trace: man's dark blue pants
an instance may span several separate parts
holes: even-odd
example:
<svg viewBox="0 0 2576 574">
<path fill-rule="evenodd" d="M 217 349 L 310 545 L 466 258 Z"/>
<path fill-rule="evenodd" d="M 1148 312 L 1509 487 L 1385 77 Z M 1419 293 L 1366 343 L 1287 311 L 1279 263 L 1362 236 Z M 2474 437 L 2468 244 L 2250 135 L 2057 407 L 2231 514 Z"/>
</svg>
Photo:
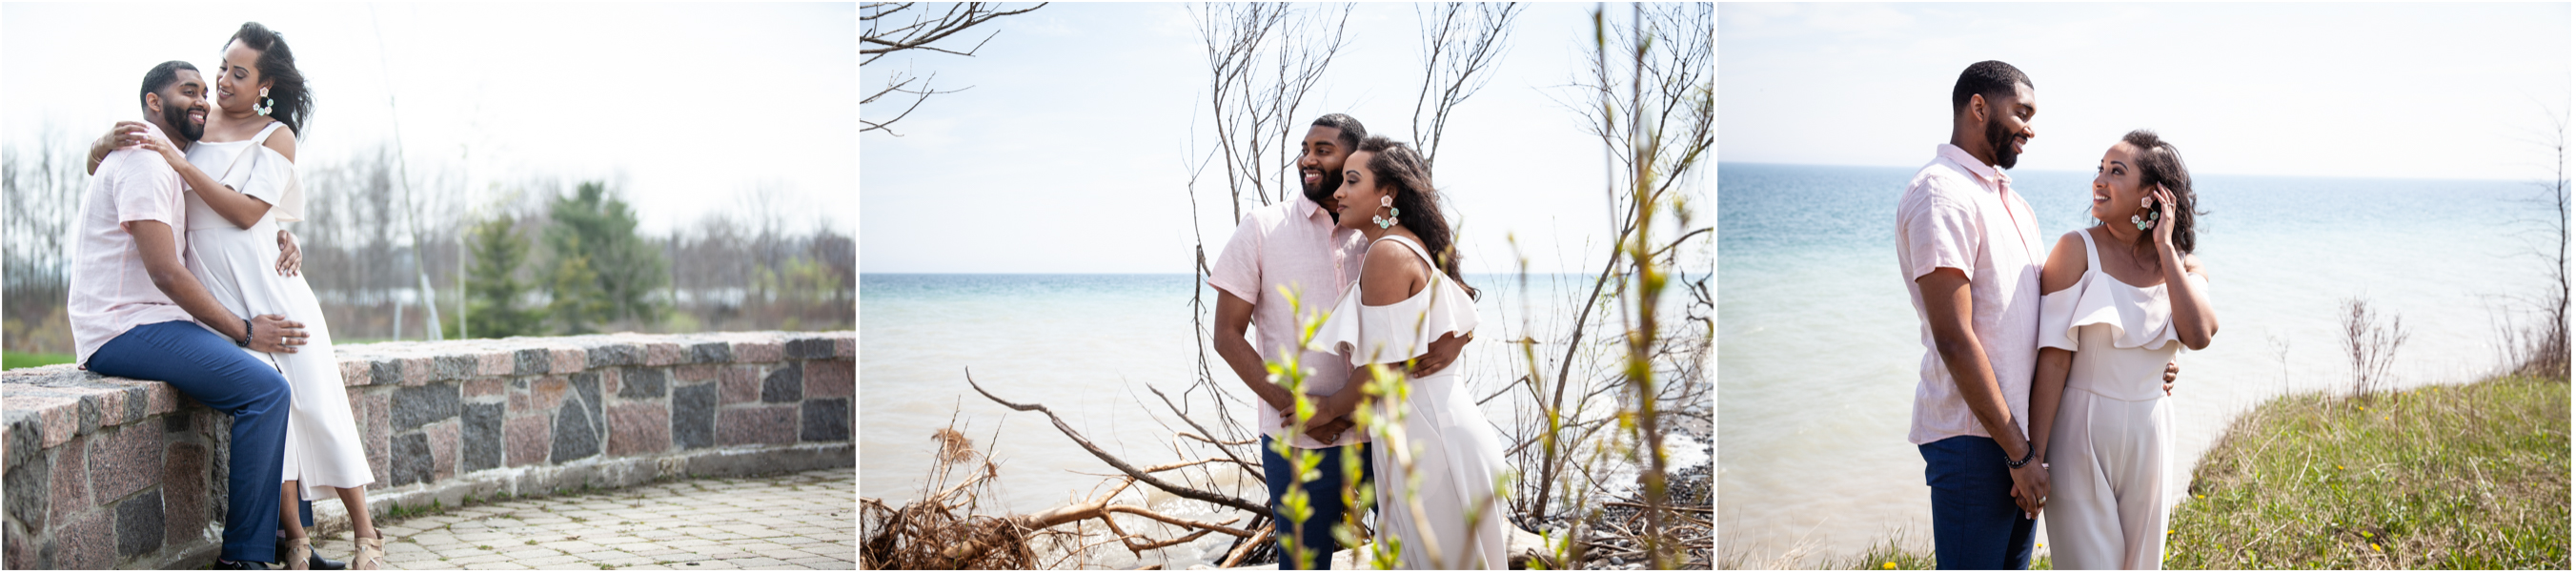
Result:
<svg viewBox="0 0 2576 574">
<path fill-rule="evenodd" d="M 1932 522 L 1938 569 L 2021 570 L 2028 569 L 2032 553 L 2035 520 L 2027 518 L 2010 493 L 2013 485 L 2004 452 L 1992 438 L 1961 435 L 1918 446 L 1926 463 L 1926 481 L 1931 488 Z"/>
<path fill-rule="evenodd" d="M 1358 456 L 1361 483 L 1373 482 L 1373 471 L 1368 442 L 1354 445 L 1318 450 L 1322 457 L 1318 479 L 1301 485 L 1307 494 L 1312 512 L 1306 521 L 1294 524 L 1297 543 L 1311 552 L 1314 563 L 1307 568 L 1298 568 L 1283 537 L 1273 539 L 1280 557 L 1279 570 L 1331 569 L 1332 556 L 1341 547 L 1331 534 L 1331 527 L 1342 522 L 1349 509 L 1343 499 L 1344 474 L 1341 456 Z M 1294 474 L 1291 463 L 1272 449 L 1273 439 L 1266 436 L 1262 440 L 1263 473 L 1267 484 L 1274 523 L 1285 533 L 1290 523 L 1281 499 L 1287 492 Z"/>
<path fill-rule="evenodd" d="M 190 321 L 172 321 L 136 327 L 104 344 L 90 355 L 88 369 L 107 376 L 167 382 L 182 393 L 215 410 L 232 415 L 227 504 L 221 558 L 238 561 L 276 562 L 275 531 L 278 527 L 283 442 L 291 404 L 291 390 L 279 372 L 218 335 Z"/>
</svg>

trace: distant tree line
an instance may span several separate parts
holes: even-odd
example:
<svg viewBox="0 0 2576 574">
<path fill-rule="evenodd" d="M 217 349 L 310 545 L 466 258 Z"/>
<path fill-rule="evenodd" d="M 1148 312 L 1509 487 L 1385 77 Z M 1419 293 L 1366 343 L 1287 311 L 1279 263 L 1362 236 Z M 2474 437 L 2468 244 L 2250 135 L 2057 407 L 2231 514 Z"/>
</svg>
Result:
<svg viewBox="0 0 2576 574">
<path fill-rule="evenodd" d="M 304 252 L 303 273 L 320 298 L 335 340 L 429 339 L 418 292 L 424 272 L 435 291 L 441 337 L 495 337 L 629 331 L 648 332 L 852 328 L 856 316 L 854 239 L 819 223 L 791 230 L 790 214 L 804 212 L 771 183 L 744 191 L 734 210 L 712 213 L 664 235 L 643 235 L 617 181 L 528 178 L 472 193 L 454 170 L 415 175 L 407 202 L 391 147 L 381 147 L 346 161 L 302 167 L 308 198 L 306 221 L 288 224 Z M 6 196 L 5 261 L 5 346 L 12 351 L 69 353 L 72 345 L 65 313 L 69 236 L 88 179 L 81 169 L 84 140 L 50 132 L 34 146 L 9 146 L 0 156 L 0 180 Z"/>
</svg>

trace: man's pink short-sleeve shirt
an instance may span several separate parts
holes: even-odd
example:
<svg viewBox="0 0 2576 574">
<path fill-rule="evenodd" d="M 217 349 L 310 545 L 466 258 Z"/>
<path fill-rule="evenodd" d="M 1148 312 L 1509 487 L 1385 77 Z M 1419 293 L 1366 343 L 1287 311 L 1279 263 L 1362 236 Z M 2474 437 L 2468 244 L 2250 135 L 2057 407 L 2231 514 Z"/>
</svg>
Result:
<svg viewBox="0 0 2576 574">
<path fill-rule="evenodd" d="M 98 347 L 137 326 L 193 318 L 155 285 L 145 267 L 134 237 L 125 229 L 126 222 L 155 221 L 166 223 L 173 245 L 179 248 L 184 262 L 186 221 L 181 178 L 160 154 L 137 147 L 113 151 L 104 159 L 84 192 L 82 207 L 74 231 L 67 315 L 72 327 L 76 350 L 76 364 L 85 366 Z M 146 125 L 155 135 L 162 133 L 157 126 Z"/>
<path fill-rule="evenodd" d="M 1956 268 L 1968 275 L 1971 300 L 1970 326 L 1986 356 L 2015 422 L 2027 425 L 2030 386 L 2035 369 L 2041 296 L 2038 277 L 2047 246 L 2042 244 L 2031 207 L 2011 191 L 2010 177 L 1954 145 L 1940 144 L 1934 159 L 1918 171 L 1901 197 L 1897 213 L 1895 240 L 1904 283 L 1918 316 L 1924 349 L 1909 441 L 1921 445 L 1956 436 L 1989 436 L 1958 390 L 1958 386 L 1938 354 L 1925 310 L 1923 294 L 1917 279 L 1939 268 Z"/>
<path fill-rule="evenodd" d="M 1289 352 L 1300 353 L 1308 394 L 1327 394 L 1340 390 L 1349 376 L 1348 362 L 1340 354 L 1303 350 L 1296 337 L 1304 320 L 1326 314 L 1361 268 L 1364 239 L 1357 230 L 1337 227 L 1328 211 L 1300 194 L 1292 200 L 1247 212 L 1211 268 L 1209 286 L 1252 303 L 1256 350 L 1265 361 L 1282 362 Z M 1347 431 L 1329 444 L 1301 435 L 1294 438 L 1294 447 L 1311 449 L 1365 442 L 1359 432 Z M 1273 408 L 1257 408 L 1261 432 L 1275 437 L 1283 434 L 1286 423 Z M 1298 294 L 1294 309 L 1282 289 Z"/>
</svg>

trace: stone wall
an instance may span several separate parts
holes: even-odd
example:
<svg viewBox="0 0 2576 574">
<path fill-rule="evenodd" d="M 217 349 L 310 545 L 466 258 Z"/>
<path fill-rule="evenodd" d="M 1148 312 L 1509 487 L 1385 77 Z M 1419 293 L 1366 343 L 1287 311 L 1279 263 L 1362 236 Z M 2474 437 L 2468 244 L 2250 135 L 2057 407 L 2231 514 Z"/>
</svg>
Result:
<svg viewBox="0 0 2576 574">
<path fill-rule="evenodd" d="M 749 475 L 855 465 L 853 432 L 856 342 L 854 331 L 813 333 L 760 332 L 491 339 L 341 346 L 335 353 L 376 482 L 369 486 L 369 508 L 380 517 L 393 506 L 460 505 L 468 498 L 534 495 L 579 488 L 615 488 L 671 477 Z M 0 372 L 0 407 L 6 407 L 0 454 L 5 457 L 5 566 L 10 569 L 191 568 L 211 561 L 219 549 L 231 420 L 157 382 L 104 377 L 63 365 Z M 338 502 L 315 502 L 317 526 L 326 534 L 346 529 L 346 512 Z"/>
</svg>

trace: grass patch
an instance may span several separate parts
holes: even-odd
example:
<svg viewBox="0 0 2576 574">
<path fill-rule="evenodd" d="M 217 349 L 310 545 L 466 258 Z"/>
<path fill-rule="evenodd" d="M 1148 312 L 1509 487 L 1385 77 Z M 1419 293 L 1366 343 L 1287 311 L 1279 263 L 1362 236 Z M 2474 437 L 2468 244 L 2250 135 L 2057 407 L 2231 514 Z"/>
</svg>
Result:
<svg viewBox="0 0 2576 574">
<path fill-rule="evenodd" d="M 2569 384 L 2566 380 L 2515 376 L 2459 386 L 2432 386 L 2347 399 L 2312 393 L 2276 399 L 2239 418 L 2195 470 L 2189 498 L 2174 511 L 2165 567 L 2181 569 L 2567 569 L 2569 562 Z"/>
<path fill-rule="evenodd" d="M 1828 569 L 1847 570 L 1930 570 L 1937 566 L 1933 555 L 1927 552 L 1917 552 L 1908 548 L 1894 535 L 1875 544 L 1858 559 L 1826 565 Z"/>
<path fill-rule="evenodd" d="M 76 355 L 70 354 L 40 353 L 25 352 L 0 353 L 0 369 L 15 369 L 73 363 Z"/>
<path fill-rule="evenodd" d="M 1825 564 L 1827 569 L 1844 570 L 1928 570 L 1935 569 L 1937 565 L 1934 555 L 1929 552 L 1910 549 L 1898 541 L 1898 537 L 1892 536 L 1874 545 L 1858 559 Z M 2034 550 L 2034 557 L 2030 570 L 2054 570 L 2051 557 L 2041 552 Z"/>
<path fill-rule="evenodd" d="M 2173 509 L 2165 569 L 2569 569 L 2569 382 L 2565 379 L 2506 376 L 2472 384 L 2375 393 L 2353 400 L 2314 392 L 2275 399 L 2239 417 L 2194 470 L 2187 500 Z M 1825 560 L 1825 569 L 1930 569 L 1936 565 L 1927 543 L 1911 549 L 1894 534 L 1857 557 Z M 2050 559 L 2041 547 L 2032 569 L 2050 569 Z"/>
<path fill-rule="evenodd" d="M 446 511 L 442 503 L 433 499 L 430 505 L 416 506 L 407 506 L 396 503 L 388 504 L 386 510 L 377 519 L 389 523 L 421 516 L 435 515 Z"/>
</svg>

